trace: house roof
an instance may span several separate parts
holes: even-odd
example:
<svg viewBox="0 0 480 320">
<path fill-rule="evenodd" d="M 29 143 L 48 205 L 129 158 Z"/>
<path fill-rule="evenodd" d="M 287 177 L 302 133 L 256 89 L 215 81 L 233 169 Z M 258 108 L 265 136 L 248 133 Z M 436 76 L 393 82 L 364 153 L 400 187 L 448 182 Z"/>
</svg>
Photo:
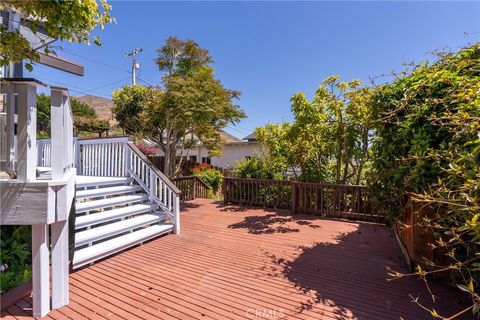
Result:
<svg viewBox="0 0 480 320">
<path fill-rule="evenodd" d="M 256 138 L 254 133 L 251 133 L 251 134 L 243 138 L 243 140 L 252 141 L 256 141 Z"/>
<path fill-rule="evenodd" d="M 238 142 L 242 141 L 242 140 L 225 131 L 222 130 L 221 134 L 220 134 L 223 141 L 223 142 L 227 143 L 234 142 Z"/>
</svg>

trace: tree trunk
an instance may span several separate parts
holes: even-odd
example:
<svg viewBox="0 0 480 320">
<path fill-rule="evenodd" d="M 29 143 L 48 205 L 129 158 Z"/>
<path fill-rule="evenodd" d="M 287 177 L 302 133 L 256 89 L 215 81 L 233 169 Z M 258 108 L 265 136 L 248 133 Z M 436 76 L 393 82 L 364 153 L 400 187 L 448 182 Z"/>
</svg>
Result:
<svg viewBox="0 0 480 320">
<path fill-rule="evenodd" d="M 338 131 L 339 131 L 338 141 L 338 145 L 336 159 L 337 163 L 336 164 L 336 183 L 340 183 L 341 182 L 340 178 L 341 174 L 342 160 L 342 155 L 344 147 L 343 128 L 343 122 L 341 118 L 340 120 L 339 127 Z"/>
<path fill-rule="evenodd" d="M 364 163 L 367 161 L 368 149 L 368 129 L 366 128 L 364 128 L 362 146 L 362 159 L 360 163 L 359 169 L 357 174 L 356 183 L 358 185 L 360 184 L 361 176 L 364 167 Z"/>
<path fill-rule="evenodd" d="M 169 144 L 166 144 L 163 151 L 164 151 L 164 174 L 167 176 L 171 176 L 170 169 L 170 155 Z"/>
</svg>

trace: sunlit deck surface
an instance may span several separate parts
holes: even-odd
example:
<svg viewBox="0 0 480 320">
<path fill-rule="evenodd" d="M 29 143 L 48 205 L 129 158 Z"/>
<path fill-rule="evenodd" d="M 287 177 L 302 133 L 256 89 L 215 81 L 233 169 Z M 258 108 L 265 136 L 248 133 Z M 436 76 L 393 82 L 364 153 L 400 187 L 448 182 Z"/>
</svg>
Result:
<svg viewBox="0 0 480 320">
<path fill-rule="evenodd" d="M 291 216 L 285 212 L 222 206 L 208 200 L 197 200 L 186 203 L 182 213 L 182 234 L 164 236 L 75 272 L 70 275 L 70 305 L 49 313 L 48 319 L 252 319 L 401 319 L 426 319 L 431 318 L 410 300 L 409 294 L 420 297 L 420 302 L 430 306 L 431 299 L 423 283 L 413 277 L 387 282 L 386 265 L 401 271 L 406 271 L 404 262 L 394 236 L 388 227 L 376 224 L 322 219 L 305 215 Z M 433 283 L 431 287 L 433 292 L 444 297 L 436 302 L 435 309 L 450 315 L 463 307 L 456 291 Z M 25 319 L 31 316 L 31 298 L 26 298 L 6 310 L 2 315 L 6 319 Z"/>
</svg>

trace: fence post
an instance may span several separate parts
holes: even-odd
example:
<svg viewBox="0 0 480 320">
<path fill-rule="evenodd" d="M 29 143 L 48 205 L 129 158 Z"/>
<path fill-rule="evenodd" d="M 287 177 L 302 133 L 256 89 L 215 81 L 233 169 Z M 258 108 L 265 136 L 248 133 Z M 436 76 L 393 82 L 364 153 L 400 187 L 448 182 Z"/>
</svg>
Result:
<svg viewBox="0 0 480 320">
<path fill-rule="evenodd" d="M 199 179 L 198 177 L 194 179 L 193 178 L 192 191 L 192 198 L 195 199 L 196 199 L 196 188 L 198 184 L 197 178 L 198 179 Z"/>
<path fill-rule="evenodd" d="M 293 181 L 291 182 L 292 190 L 292 198 L 291 205 L 292 203 L 292 208 L 291 210 L 293 214 L 297 213 L 297 205 L 298 199 L 297 186 L 297 182 Z"/>
</svg>

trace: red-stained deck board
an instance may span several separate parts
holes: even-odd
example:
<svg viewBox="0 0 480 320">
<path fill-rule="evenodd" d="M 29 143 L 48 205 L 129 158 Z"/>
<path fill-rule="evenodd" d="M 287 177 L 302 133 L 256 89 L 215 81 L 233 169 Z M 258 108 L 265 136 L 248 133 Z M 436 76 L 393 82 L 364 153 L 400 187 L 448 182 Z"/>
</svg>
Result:
<svg viewBox="0 0 480 320">
<path fill-rule="evenodd" d="M 164 236 L 106 259 L 71 274 L 70 291 L 71 304 L 48 314 L 48 319 L 276 319 L 401 319 L 428 319 L 428 315 L 411 301 L 409 294 L 420 297 L 420 302 L 430 306 L 432 301 L 422 282 L 413 277 L 387 282 L 387 266 L 406 273 L 405 264 L 391 230 L 383 225 L 361 222 L 329 220 L 307 215 L 291 215 L 287 212 L 230 206 L 224 207 L 208 200 L 198 199 L 186 203 L 181 215 L 182 223 L 181 234 Z M 434 307 L 439 312 L 449 316 L 467 306 L 454 290 L 432 282 L 431 289 L 440 297 Z M 2 312 L 2 319 L 28 319 L 31 314 L 31 298 L 27 298 Z"/>
</svg>

